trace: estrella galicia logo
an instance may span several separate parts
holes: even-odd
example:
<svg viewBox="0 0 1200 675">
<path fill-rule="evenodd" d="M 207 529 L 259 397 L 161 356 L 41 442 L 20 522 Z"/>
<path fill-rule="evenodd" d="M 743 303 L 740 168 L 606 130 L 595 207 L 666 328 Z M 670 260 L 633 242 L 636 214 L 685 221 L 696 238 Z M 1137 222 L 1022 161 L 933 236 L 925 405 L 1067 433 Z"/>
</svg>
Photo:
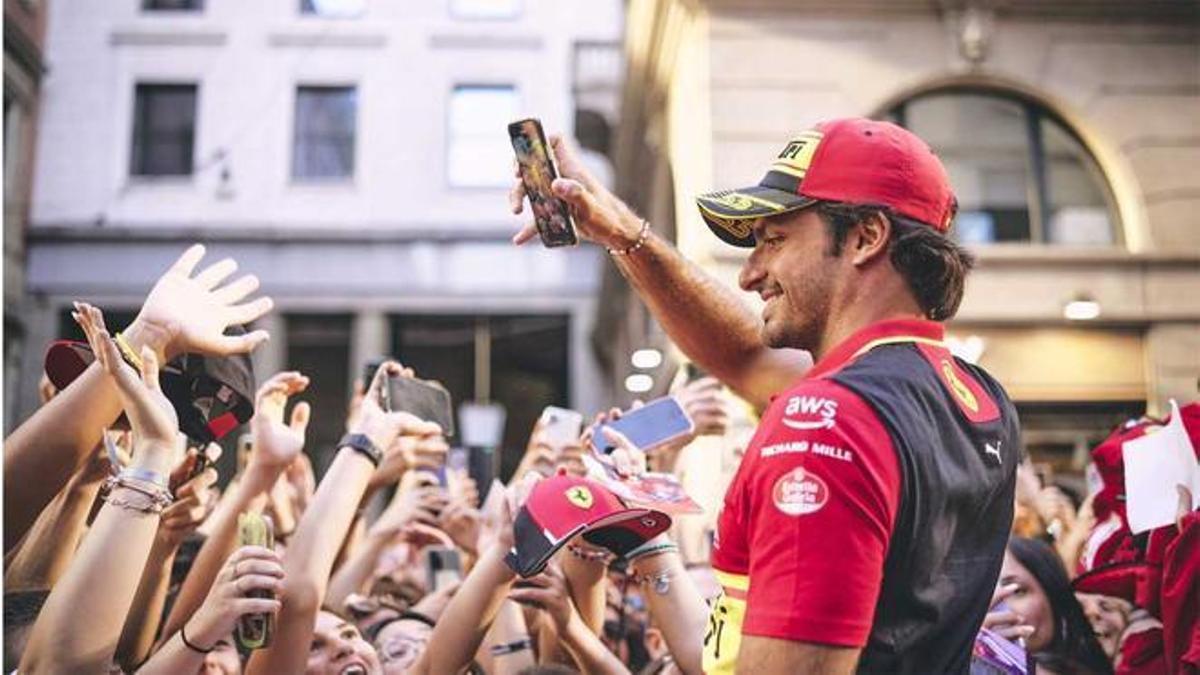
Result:
<svg viewBox="0 0 1200 675">
<path fill-rule="evenodd" d="M 781 421 L 787 427 L 798 430 L 830 429 L 836 424 L 837 401 L 821 397 L 803 396 L 793 396 L 788 400 L 784 416 Z"/>
</svg>

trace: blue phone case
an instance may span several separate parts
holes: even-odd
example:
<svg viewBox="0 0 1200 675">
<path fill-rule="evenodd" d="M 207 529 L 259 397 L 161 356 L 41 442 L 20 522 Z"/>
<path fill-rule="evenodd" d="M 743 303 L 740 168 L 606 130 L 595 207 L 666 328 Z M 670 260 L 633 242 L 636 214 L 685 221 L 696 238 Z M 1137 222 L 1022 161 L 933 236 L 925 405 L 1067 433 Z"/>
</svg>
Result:
<svg viewBox="0 0 1200 675">
<path fill-rule="evenodd" d="M 596 426 L 592 439 L 592 443 L 596 450 L 608 455 L 614 448 L 610 446 L 602 431 L 603 427 L 610 427 L 623 434 L 638 448 L 645 451 L 692 432 L 695 425 L 680 405 L 673 397 L 664 397 L 650 402 L 638 409 L 626 411 L 620 419 Z"/>
</svg>

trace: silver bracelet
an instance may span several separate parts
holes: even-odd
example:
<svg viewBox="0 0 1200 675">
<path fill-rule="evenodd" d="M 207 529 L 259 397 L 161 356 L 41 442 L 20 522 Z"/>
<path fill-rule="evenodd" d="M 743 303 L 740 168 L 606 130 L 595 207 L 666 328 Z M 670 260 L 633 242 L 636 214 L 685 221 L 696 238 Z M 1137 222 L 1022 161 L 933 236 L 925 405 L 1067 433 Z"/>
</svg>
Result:
<svg viewBox="0 0 1200 675">
<path fill-rule="evenodd" d="M 616 256 L 627 256 L 635 252 L 644 246 L 650 233 L 650 225 L 648 220 L 643 219 L 642 226 L 637 239 L 633 245 L 621 250 L 610 248 L 606 249 L 609 254 Z"/>
<path fill-rule="evenodd" d="M 669 569 L 665 569 L 658 572 L 649 574 L 641 575 L 632 572 L 629 577 L 630 582 L 640 586 L 650 585 L 656 594 L 661 595 L 668 595 L 670 588 L 670 584 L 673 574 Z"/>
</svg>

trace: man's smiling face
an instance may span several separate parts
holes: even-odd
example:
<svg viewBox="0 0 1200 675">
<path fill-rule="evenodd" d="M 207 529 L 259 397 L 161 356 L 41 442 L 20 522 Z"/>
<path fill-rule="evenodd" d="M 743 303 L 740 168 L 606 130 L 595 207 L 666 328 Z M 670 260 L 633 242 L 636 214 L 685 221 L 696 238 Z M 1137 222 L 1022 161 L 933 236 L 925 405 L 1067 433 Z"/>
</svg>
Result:
<svg viewBox="0 0 1200 675">
<path fill-rule="evenodd" d="M 762 340 L 767 346 L 775 348 L 797 348 L 812 351 L 817 347 L 824 330 L 840 259 L 830 254 L 828 229 L 814 207 L 795 212 L 757 220 L 753 226 L 756 243 L 739 276 L 739 284 L 743 290 L 758 293 L 765 303 L 762 313 Z"/>
</svg>

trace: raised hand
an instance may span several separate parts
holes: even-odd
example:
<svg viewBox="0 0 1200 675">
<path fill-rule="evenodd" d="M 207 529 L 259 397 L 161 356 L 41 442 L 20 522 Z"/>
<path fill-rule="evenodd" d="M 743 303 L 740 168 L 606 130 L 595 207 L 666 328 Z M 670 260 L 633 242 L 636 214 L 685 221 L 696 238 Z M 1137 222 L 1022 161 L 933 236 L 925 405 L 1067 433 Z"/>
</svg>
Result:
<svg viewBox="0 0 1200 675">
<path fill-rule="evenodd" d="M 560 175 L 551 185 L 555 195 L 564 200 L 570 208 L 579 234 L 584 238 L 615 249 L 626 249 L 638 240 L 642 224 L 640 219 L 618 198 L 608 190 L 586 169 L 574 150 L 561 135 L 551 135 L 549 141 Z M 511 210 L 516 214 L 523 212 L 525 193 L 518 163 L 515 181 L 509 195 Z M 538 236 L 536 226 L 531 222 L 513 237 L 513 243 L 522 244 Z"/>
<path fill-rule="evenodd" d="M 305 390 L 310 379 L 295 370 L 275 374 L 260 386 L 256 394 L 255 413 L 250 424 L 254 440 L 254 447 L 249 463 L 282 471 L 291 465 L 302 452 L 304 446 L 306 430 L 311 414 L 309 403 L 301 402 L 295 406 L 288 421 L 283 420 L 288 398 Z"/>
<path fill-rule="evenodd" d="M 447 498 L 444 491 L 436 485 L 422 485 L 412 478 L 416 474 L 409 474 L 401 484 L 389 505 L 371 527 L 373 533 L 388 536 L 397 534 L 408 525 L 419 523 L 429 526 L 436 526 L 438 522 L 438 514 L 447 506 Z"/>
<path fill-rule="evenodd" d="M 283 587 L 284 571 L 279 555 L 270 549 L 256 546 L 243 546 L 232 553 L 219 573 L 204 603 L 186 625 L 185 630 L 188 640 L 204 648 L 212 646 L 219 640 L 228 638 L 233 631 L 240 617 L 247 614 L 276 613 L 281 607 L 280 600 L 272 598 L 253 598 L 247 596 L 253 590 L 268 590 L 278 594 Z"/>
<path fill-rule="evenodd" d="M 169 461 L 182 449 L 177 438 L 179 432 L 177 416 L 173 406 L 161 390 L 159 382 L 159 362 L 156 353 L 145 345 L 141 351 L 142 370 L 141 374 L 124 361 L 115 342 L 107 330 L 102 311 L 86 303 L 76 302 L 73 316 L 84 332 L 100 366 L 116 383 L 120 398 L 136 440 L 135 458 L 147 449 L 163 451 Z"/>
<path fill-rule="evenodd" d="M 482 522 L 482 515 L 478 510 L 462 502 L 452 502 L 442 510 L 438 519 L 439 527 L 448 534 L 454 544 L 469 554 L 475 556 L 479 553 L 479 541 Z"/>
<path fill-rule="evenodd" d="M 348 431 L 366 435 L 376 447 L 383 451 L 386 458 L 404 451 L 402 444 L 395 443 L 402 436 L 422 437 L 442 435 L 442 428 L 435 423 L 422 420 L 407 412 L 385 412 L 381 406 L 381 395 L 389 377 L 402 377 L 405 371 L 399 364 L 393 361 L 387 361 L 379 368 L 359 407 L 356 418 Z"/>
<path fill-rule="evenodd" d="M 175 501 L 163 511 L 160 522 L 157 537 L 160 543 L 170 548 L 176 548 L 210 516 L 217 503 L 217 493 L 211 489 L 218 479 L 217 470 L 211 467 L 184 483 L 175 493 Z"/>
<path fill-rule="evenodd" d="M 137 317 L 126 333 L 151 346 L 160 358 L 168 359 L 185 352 L 224 355 L 250 352 L 269 337 L 266 331 L 258 330 L 239 336 L 223 335 L 230 325 L 251 323 L 273 309 L 273 300 L 264 296 L 248 302 L 241 302 L 259 288 L 259 279 L 253 275 L 242 276 L 223 286 L 219 286 L 237 270 L 237 263 L 228 257 L 194 274 L 205 253 L 205 246 L 197 244 L 187 249 L 156 283 L 145 300 Z"/>
<path fill-rule="evenodd" d="M 565 576 L 557 563 L 551 561 L 541 574 L 522 581 L 520 587 L 514 587 L 509 593 L 508 598 L 523 605 L 535 607 L 546 612 L 555 625 L 558 635 L 566 635 L 567 627 L 575 611 Z"/>
<path fill-rule="evenodd" d="M 1034 633 L 1035 627 L 1027 623 L 1025 618 L 1013 610 L 1005 607 L 997 607 L 1008 597 L 1014 594 L 1019 588 L 1015 583 L 1002 586 L 998 586 L 993 595 L 991 608 L 985 617 L 982 627 L 987 628 L 1007 639 L 1016 641 L 1026 639 Z"/>
<path fill-rule="evenodd" d="M 711 377 L 705 377 L 685 385 L 675 395 L 681 406 L 693 421 L 695 426 L 695 436 L 724 434 L 728 427 L 730 418 L 728 401 L 723 392 L 723 387 L 719 381 Z"/>
</svg>

